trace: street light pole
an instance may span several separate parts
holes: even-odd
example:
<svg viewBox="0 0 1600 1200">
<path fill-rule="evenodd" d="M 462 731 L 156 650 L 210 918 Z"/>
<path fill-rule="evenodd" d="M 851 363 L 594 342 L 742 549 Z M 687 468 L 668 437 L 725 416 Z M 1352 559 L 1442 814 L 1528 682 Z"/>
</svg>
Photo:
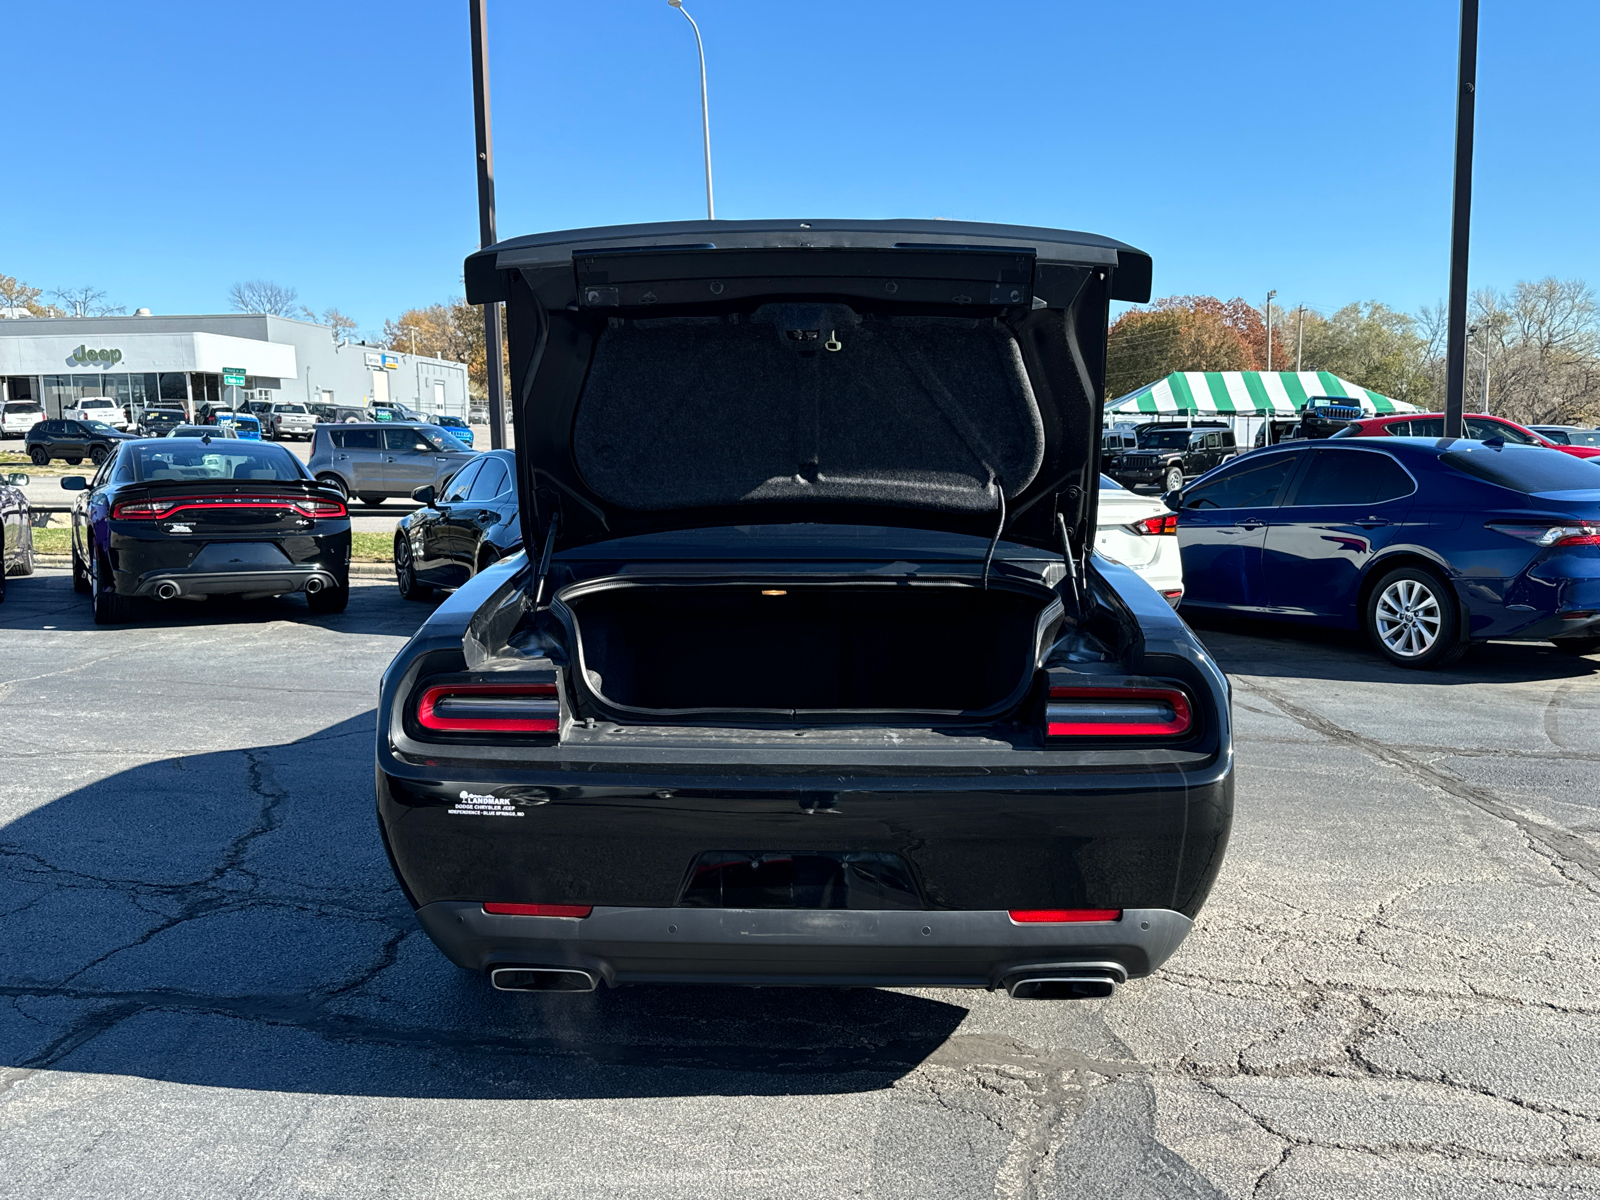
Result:
<svg viewBox="0 0 1600 1200">
<path fill-rule="evenodd" d="M 1296 373 L 1302 371 L 1303 349 L 1303 326 L 1305 305 L 1301 304 L 1298 309 L 1297 336 Z"/>
<path fill-rule="evenodd" d="M 1265 309 L 1266 331 L 1266 371 L 1270 372 L 1272 368 L 1272 301 L 1277 293 L 1275 289 L 1267 292 Z"/>
<path fill-rule="evenodd" d="M 1448 438 L 1462 437 L 1466 362 L 1467 299 L 1475 95 L 1479 0 L 1462 0 L 1458 76 L 1457 118 L 1450 273 L 1448 306 L 1447 385 L 1443 434 Z"/>
<path fill-rule="evenodd" d="M 715 220 L 714 210 L 707 83 L 707 76 L 703 43 L 697 24 L 683 6 L 682 0 L 668 0 L 669 4 L 680 11 L 689 22 L 696 38 L 700 69 L 707 212 L 708 220 Z"/>
<path fill-rule="evenodd" d="M 468 0 L 470 16 L 481 246 L 487 247 L 496 241 L 494 188 L 487 66 L 487 42 L 485 0 Z M 497 302 L 483 304 L 491 449 L 500 449 L 505 446 L 503 361 L 500 308 Z"/>
</svg>

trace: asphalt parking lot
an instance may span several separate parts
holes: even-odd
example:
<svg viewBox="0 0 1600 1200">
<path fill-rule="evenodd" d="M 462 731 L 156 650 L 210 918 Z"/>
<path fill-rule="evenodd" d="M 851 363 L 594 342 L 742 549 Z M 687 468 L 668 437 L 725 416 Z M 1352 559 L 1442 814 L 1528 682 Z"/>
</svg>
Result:
<svg viewBox="0 0 1600 1200">
<path fill-rule="evenodd" d="M 1215 625 L 1199 632 L 1234 680 L 1238 730 L 1238 824 L 1217 891 L 1169 968 L 1105 1001 L 1042 1004 L 959 991 L 627 989 L 582 996 L 510 996 L 451 966 L 417 930 L 386 864 L 372 818 L 372 710 L 380 672 L 426 611 L 385 585 L 357 583 L 346 613 L 312 619 L 299 598 L 164 608 L 132 626 L 94 629 L 64 570 L 14 580 L 0 615 L 0 1195 L 36 1197 L 919 1197 L 1600 1197 L 1600 658 L 1572 659 L 1545 647 L 1493 644 L 1437 675 L 1390 669 L 1354 638 Z"/>
</svg>

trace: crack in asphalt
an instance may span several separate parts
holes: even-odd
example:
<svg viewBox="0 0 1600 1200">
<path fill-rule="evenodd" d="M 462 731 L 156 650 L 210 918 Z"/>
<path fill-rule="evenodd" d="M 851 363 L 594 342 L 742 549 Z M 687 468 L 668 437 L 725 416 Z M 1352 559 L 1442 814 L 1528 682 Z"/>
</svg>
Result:
<svg viewBox="0 0 1600 1200">
<path fill-rule="evenodd" d="M 1600 895 L 1600 850 L 1569 830 L 1516 810 L 1493 792 L 1425 762 L 1396 747 L 1351 730 L 1293 700 L 1253 678 L 1234 677 L 1236 685 L 1268 700 L 1300 725 L 1333 741 L 1353 748 L 1371 758 L 1402 771 L 1416 781 L 1443 792 L 1519 829 L 1533 851 L 1554 864 L 1569 881 Z M 1561 869 L 1562 864 L 1579 867 L 1593 876 L 1592 880 Z"/>
</svg>

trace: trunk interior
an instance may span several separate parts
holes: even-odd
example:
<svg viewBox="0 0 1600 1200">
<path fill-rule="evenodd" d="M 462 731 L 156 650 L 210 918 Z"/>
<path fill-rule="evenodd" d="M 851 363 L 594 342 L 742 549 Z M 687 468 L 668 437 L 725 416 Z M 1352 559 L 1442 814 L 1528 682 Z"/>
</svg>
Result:
<svg viewBox="0 0 1600 1200">
<path fill-rule="evenodd" d="M 580 589 L 562 599 L 574 617 L 588 687 L 610 706 L 667 713 L 686 710 L 839 713 L 986 713 L 1016 702 L 1031 681 L 1037 618 L 1049 599 L 993 584 L 985 591 L 973 584 L 918 582 L 828 584 L 754 581 L 711 584 L 622 584 Z"/>
</svg>

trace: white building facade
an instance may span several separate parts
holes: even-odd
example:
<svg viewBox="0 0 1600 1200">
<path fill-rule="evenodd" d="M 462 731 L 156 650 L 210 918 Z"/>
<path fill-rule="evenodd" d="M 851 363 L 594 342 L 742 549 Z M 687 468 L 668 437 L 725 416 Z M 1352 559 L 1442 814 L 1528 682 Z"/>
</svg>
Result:
<svg viewBox="0 0 1600 1200">
<path fill-rule="evenodd" d="M 110 396 L 132 412 L 147 406 L 183 406 L 192 414 L 198 405 L 243 399 L 272 401 L 293 400 L 358 408 L 395 401 L 424 414 L 469 416 L 467 364 L 420 355 L 403 354 L 356 342 L 336 342 L 327 327 L 303 321 L 255 314 L 0 319 L 0 400 L 39 400 L 48 417 L 57 417 L 84 396 Z M 224 378 L 245 377 L 239 391 L 228 391 Z"/>
</svg>

